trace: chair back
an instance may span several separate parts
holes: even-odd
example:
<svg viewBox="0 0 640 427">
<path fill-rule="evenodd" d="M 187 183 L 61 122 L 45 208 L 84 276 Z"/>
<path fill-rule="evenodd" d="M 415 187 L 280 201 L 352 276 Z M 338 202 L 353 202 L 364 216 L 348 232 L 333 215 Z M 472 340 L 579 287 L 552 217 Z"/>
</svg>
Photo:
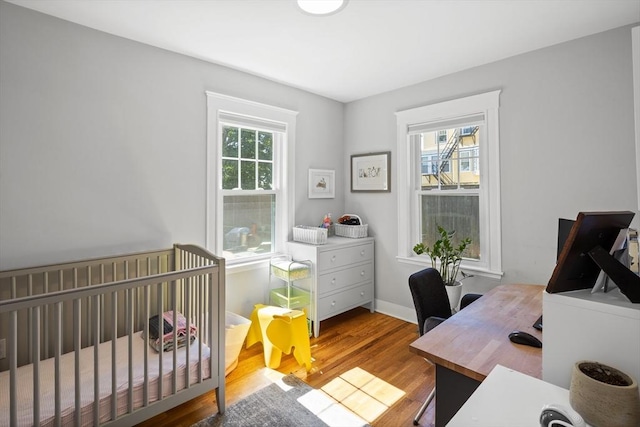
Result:
<svg viewBox="0 0 640 427">
<path fill-rule="evenodd" d="M 427 268 L 412 274 L 409 278 L 409 285 L 416 311 L 420 336 L 424 334 L 424 324 L 426 319 L 433 316 L 444 318 L 449 318 L 452 314 L 450 304 L 446 289 L 440 273 L 435 268 Z"/>
</svg>

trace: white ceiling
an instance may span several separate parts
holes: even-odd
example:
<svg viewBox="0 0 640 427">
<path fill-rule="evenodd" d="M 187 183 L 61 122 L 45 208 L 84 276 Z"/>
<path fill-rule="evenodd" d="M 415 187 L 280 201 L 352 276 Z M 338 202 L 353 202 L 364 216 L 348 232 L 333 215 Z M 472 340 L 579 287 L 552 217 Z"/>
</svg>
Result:
<svg viewBox="0 0 640 427">
<path fill-rule="evenodd" d="M 7 0 L 13 3 L 102 31 L 244 71 L 344 102 L 356 100 L 511 56 L 640 21 L 640 0 L 351 0 L 340 13 L 323 17 L 313 17 L 298 11 L 295 0 Z"/>
</svg>

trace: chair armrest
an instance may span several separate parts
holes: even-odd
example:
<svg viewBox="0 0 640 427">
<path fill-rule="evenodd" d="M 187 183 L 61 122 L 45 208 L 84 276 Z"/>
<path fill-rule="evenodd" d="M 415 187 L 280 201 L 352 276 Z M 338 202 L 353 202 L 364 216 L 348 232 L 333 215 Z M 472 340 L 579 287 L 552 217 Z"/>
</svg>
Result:
<svg viewBox="0 0 640 427">
<path fill-rule="evenodd" d="M 461 311 L 463 309 L 478 299 L 483 295 L 481 294 L 465 294 L 462 298 L 460 303 L 460 307 Z"/>
<path fill-rule="evenodd" d="M 426 333 L 434 328 L 446 320 L 446 318 L 441 317 L 431 316 L 425 320 L 424 326 L 423 331 L 424 329 L 424 333 Z"/>
</svg>

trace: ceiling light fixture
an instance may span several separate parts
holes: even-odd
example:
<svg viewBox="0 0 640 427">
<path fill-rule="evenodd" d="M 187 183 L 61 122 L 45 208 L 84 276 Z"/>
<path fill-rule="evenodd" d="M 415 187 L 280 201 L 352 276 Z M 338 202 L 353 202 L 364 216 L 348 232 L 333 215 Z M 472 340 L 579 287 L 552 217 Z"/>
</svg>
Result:
<svg viewBox="0 0 640 427">
<path fill-rule="evenodd" d="M 338 12 L 343 9 L 347 5 L 348 0 L 297 0 L 298 7 L 305 13 L 317 16 L 325 16 L 333 14 Z"/>
</svg>

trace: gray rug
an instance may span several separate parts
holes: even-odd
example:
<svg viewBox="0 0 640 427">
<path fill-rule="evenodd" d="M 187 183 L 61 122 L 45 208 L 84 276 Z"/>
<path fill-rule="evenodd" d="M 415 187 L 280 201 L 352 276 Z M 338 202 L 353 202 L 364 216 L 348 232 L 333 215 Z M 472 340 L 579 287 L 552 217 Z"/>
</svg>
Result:
<svg viewBox="0 0 640 427">
<path fill-rule="evenodd" d="M 219 426 L 230 427 L 246 427 L 253 426 L 268 427 L 307 426 L 311 427 L 320 426 L 328 426 L 296 400 L 313 389 L 294 375 L 288 375 L 283 378 L 283 382 L 292 388 L 286 392 L 276 384 L 272 384 L 227 407 L 224 415 L 215 414 L 193 425 L 192 427 L 215 427 Z"/>
</svg>

